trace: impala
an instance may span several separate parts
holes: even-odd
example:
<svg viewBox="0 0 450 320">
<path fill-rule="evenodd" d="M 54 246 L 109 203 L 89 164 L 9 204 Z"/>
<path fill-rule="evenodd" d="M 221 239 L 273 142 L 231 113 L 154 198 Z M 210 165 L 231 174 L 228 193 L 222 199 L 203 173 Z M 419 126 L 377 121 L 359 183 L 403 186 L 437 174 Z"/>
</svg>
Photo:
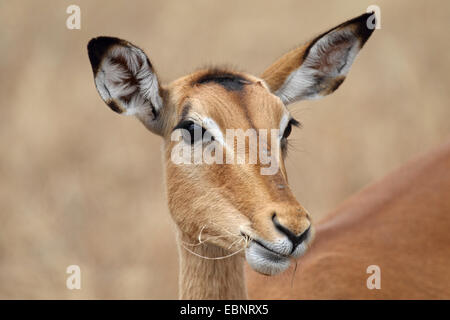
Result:
<svg viewBox="0 0 450 320">
<path fill-rule="evenodd" d="M 298 121 L 294 119 L 287 108 L 289 104 L 305 99 L 320 98 L 333 92 L 342 84 L 357 54 L 372 33 L 367 19 L 373 19 L 373 14 L 363 14 L 332 29 L 284 55 L 258 77 L 249 74 L 222 68 L 215 68 L 200 70 L 165 85 L 161 84 L 150 61 L 142 50 L 127 41 L 110 37 L 93 38 L 88 45 L 88 53 L 93 70 L 96 88 L 106 104 L 116 113 L 136 116 L 149 130 L 163 138 L 168 202 L 171 215 L 177 226 L 180 258 L 180 297 L 190 299 L 241 299 L 247 297 L 244 258 L 255 272 L 266 275 L 276 275 L 288 269 L 292 261 L 305 254 L 314 236 L 310 215 L 294 197 L 289 187 L 284 162 L 289 134 Z M 172 161 L 173 150 L 180 142 L 189 148 L 211 143 L 222 145 L 225 153 L 234 152 L 223 138 L 227 129 L 279 130 L 280 134 L 267 140 L 264 146 L 257 144 L 260 149 L 264 147 L 269 154 L 277 154 L 277 170 L 271 174 L 260 174 L 265 164 L 259 159 L 254 163 L 235 164 L 205 163 L 183 164 Z M 181 131 L 182 140 L 174 141 L 173 135 Z M 202 138 L 202 134 L 212 137 L 206 143 Z M 244 153 L 250 155 L 250 148 L 245 148 Z M 200 138 L 196 138 L 196 132 L 201 132 Z"/>
</svg>

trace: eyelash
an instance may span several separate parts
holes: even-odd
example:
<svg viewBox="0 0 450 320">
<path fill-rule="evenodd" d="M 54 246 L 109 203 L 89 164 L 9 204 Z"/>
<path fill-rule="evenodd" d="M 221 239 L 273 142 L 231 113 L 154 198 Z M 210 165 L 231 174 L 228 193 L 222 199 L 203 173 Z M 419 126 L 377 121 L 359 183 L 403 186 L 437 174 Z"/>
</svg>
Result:
<svg viewBox="0 0 450 320">
<path fill-rule="evenodd" d="M 282 139 L 287 139 L 291 133 L 292 131 L 292 126 L 299 127 L 300 127 L 300 123 L 296 120 L 292 118 L 289 121 L 283 134 Z"/>
</svg>

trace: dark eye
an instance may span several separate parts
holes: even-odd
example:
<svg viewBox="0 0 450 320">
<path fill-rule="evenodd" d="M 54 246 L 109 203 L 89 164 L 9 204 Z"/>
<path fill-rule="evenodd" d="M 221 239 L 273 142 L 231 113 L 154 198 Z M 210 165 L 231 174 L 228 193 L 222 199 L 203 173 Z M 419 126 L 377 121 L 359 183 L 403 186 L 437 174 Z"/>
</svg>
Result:
<svg viewBox="0 0 450 320">
<path fill-rule="evenodd" d="M 172 130 L 174 131 L 178 129 L 183 129 L 182 133 L 183 135 L 183 139 L 184 139 L 186 143 L 194 144 L 196 142 L 202 139 L 204 134 L 206 130 L 192 121 L 188 120 L 186 120 L 181 122 Z"/>
<path fill-rule="evenodd" d="M 285 139 L 291 134 L 292 128 L 292 124 L 289 122 L 283 134 L 282 138 Z"/>
<path fill-rule="evenodd" d="M 282 139 L 284 139 L 284 140 L 288 138 L 292 131 L 292 126 L 300 127 L 300 123 L 296 120 L 293 118 L 291 118 L 288 123 L 283 134 Z"/>
<path fill-rule="evenodd" d="M 286 127 L 286 129 L 284 129 L 283 135 L 281 138 L 281 143 L 282 141 L 281 147 L 286 147 L 287 139 L 291 133 L 292 131 L 292 126 L 300 127 L 301 126 L 300 122 L 299 122 L 293 118 L 291 118 L 288 123 Z"/>
</svg>

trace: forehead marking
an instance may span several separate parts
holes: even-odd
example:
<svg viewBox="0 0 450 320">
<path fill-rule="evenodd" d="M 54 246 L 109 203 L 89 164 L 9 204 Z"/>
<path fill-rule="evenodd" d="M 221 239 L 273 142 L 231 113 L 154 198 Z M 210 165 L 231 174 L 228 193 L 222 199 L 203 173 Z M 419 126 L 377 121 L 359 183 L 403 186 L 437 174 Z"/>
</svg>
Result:
<svg viewBox="0 0 450 320">
<path fill-rule="evenodd" d="M 218 70 L 212 70 L 204 75 L 197 79 L 193 84 L 198 84 L 215 83 L 220 85 L 224 88 L 229 91 L 239 91 L 243 89 L 244 85 L 253 83 L 247 79 L 240 75 Z"/>
</svg>

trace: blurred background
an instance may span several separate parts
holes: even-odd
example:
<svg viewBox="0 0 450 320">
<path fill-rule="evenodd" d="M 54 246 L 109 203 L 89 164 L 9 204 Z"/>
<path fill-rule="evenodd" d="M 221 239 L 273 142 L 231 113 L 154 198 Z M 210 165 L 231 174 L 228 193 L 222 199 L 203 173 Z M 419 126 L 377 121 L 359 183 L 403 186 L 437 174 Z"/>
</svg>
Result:
<svg viewBox="0 0 450 320">
<path fill-rule="evenodd" d="M 369 5 L 375 4 L 381 7 L 381 30 L 377 30 L 358 56 L 345 82 L 333 95 L 318 101 L 305 101 L 292 106 L 292 114 L 303 123 L 303 129 L 293 131 L 287 167 L 293 192 L 318 221 L 343 200 L 400 165 L 416 154 L 424 152 L 448 139 L 450 135 L 449 49 L 450 1 L 293 1 L 80 1 L 12 1 L 0 0 L 0 78 L 1 84 L 0 153 L 0 299 L 155 298 L 177 298 L 178 258 L 173 225 L 166 204 L 160 138 L 149 133 L 136 119 L 116 115 L 103 103 L 96 91 L 86 49 L 87 41 L 99 35 L 110 35 L 126 39 L 145 49 L 163 82 L 168 82 L 208 64 L 230 64 L 241 70 L 257 75 L 282 54 L 323 31 L 365 12 Z M 66 267 L 73 264 L 80 265 L 82 274 L 82 290 L 66 289 Z M 67 8 L 71 3 L 81 7 L 81 30 L 66 29 Z"/>
</svg>

